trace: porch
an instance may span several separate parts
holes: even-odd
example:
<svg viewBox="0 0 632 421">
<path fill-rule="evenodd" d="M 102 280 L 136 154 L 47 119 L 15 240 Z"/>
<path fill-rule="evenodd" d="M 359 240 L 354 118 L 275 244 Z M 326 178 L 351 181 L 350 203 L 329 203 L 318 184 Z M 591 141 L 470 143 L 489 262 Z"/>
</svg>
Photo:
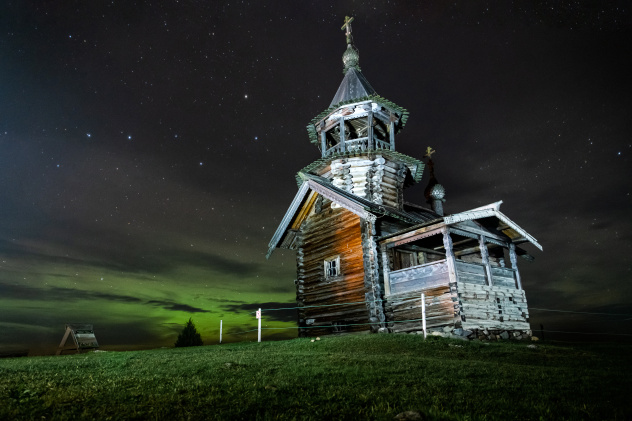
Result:
<svg viewBox="0 0 632 421">
<path fill-rule="evenodd" d="M 421 293 L 425 295 L 427 329 L 431 330 L 448 326 L 473 330 L 484 329 L 529 330 L 527 305 L 517 266 L 516 248 L 509 239 L 490 238 L 493 233 L 477 233 L 440 224 L 431 227 L 387 239 L 381 242 L 387 326 L 393 332 L 421 331 Z M 506 261 L 511 262 L 511 267 L 506 266 Z"/>
</svg>

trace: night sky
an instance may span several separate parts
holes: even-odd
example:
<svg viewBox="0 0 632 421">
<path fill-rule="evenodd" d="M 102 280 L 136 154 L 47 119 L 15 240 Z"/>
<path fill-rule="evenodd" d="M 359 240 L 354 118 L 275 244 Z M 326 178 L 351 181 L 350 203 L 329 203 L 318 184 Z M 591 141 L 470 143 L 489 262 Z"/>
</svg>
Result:
<svg viewBox="0 0 632 421">
<path fill-rule="evenodd" d="M 503 199 L 502 211 L 541 242 L 545 252 L 529 248 L 537 260 L 519 262 L 534 329 L 568 332 L 608 332 L 632 336 L 632 18 L 626 2 L 477 2 L 299 1 L 223 2 L 209 1 L 3 1 L 0 7 L 0 347 L 24 347 L 35 353 L 54 353 L 68 322 L 92 323 L 102 349 L 130 349 L 172 346 L 183 325 L 192 316 L 206 344 L 217 343 L 220 319 L 224 321 L 225 341 L 253 340 L 253 333 L 236 334 L 256 327 L 253 309 L 294 306 L 295 252 L 278 250 L 266 261 L 267 245 L 296 192 L 295 173 L 321 156 L 309 140 L 304 126 L 329 105 L 343 77 L 341 56 L 346 47 L 342 26 L 345 15 L 354 16 L 353 33 L 362 71 L 378 94 L 411 111 L 408 123 L 396 140 L 397 150 L 420 159 L 428 145 L 435 148 L 436 176 L 447 189 L 445 211 L 452 214 Z M 264 326 L 277 329 L 264 331 L 264 338 L 296 337 L 295 312 L 264 310 Z M 405 192 L 406 201 L 423 204 L 427 173 L 421 183 Z M 584 335 L 585 339 L 618 340 L 630 336 Z M 538 309 L 610 314 L 562 313 Z M 560 334 L 565 339 L 583 336 Z"/>
</svg>

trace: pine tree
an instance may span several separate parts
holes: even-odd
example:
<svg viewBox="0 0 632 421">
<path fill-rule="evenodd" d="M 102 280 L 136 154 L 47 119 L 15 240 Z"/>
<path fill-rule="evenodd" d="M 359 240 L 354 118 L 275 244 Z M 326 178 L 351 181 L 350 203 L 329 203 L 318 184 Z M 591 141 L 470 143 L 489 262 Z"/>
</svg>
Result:
<svg viewBox="0 0 632 421">
<path fill-rule="evenodd" d="M 204 345 L 202 341 L 201 336 L 197 331 L 195 326 L 191 318 L 186 324 L 182 331 L 179 335 L 175 343 L 175 347 L 182 347 L 199 346 Z"/>
</svg>

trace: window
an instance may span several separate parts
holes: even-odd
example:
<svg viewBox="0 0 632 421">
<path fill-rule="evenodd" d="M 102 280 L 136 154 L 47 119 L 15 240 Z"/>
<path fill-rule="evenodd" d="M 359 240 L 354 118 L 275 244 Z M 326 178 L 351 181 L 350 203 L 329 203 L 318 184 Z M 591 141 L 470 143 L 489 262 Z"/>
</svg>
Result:
<svg viewBox="0 0 632 421">
<path fill-rule="evenodd" d="M 334 256 L 336 257 L 329 258 L 324 261 L 325 279 L 329 279 L 340 275 L 341 271 L 340 270 L 340 256 Z"/>
<path fill-rule="evenodd" d="M 394 261 L 394 270 L 398 270 L 418 265 L 417 264 L 417 255 L 415 252 L 402 250 L 395 250 Z"/>
</svg>

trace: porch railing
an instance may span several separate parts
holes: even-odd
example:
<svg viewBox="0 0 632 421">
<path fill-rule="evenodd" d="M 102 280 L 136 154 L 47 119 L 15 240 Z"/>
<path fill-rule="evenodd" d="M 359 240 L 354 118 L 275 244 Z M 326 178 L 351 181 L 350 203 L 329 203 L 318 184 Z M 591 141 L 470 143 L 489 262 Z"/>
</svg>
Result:
<svg viewBox="0 0 632 421">
<path fill-rule="evenodd" d="M 422 290 L 448 284 L 449 280 L 448 268 L 446 260 L 442 260 L 390 272 L 389 276 L 390 288 L 390 294 L 398 294 Z"/>
</svg>

